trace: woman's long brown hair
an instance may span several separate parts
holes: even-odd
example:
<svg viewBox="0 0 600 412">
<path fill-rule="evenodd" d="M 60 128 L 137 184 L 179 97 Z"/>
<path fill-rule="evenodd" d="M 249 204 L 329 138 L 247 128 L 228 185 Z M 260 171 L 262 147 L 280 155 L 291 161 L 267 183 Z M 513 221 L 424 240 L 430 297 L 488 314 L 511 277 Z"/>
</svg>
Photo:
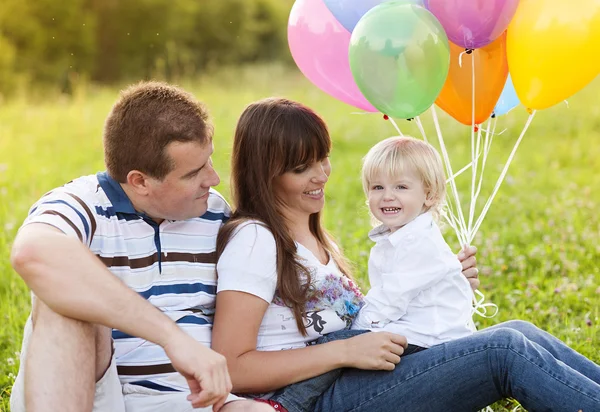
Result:
<svg viewBox="0 0 600 412">
<path fill-rule="evenodd" d="M 277 257 L 277 294 L 294 313 L 298 328 L 303 335 L 307 334 L 303 319 L 311 284 L 311 272 L 300 262 L 295 243 L 284 217 L 278 208 L 280 204 L 273 190 L 275 178 L 302 165 L 306 165 L 326 158 L 331 148 L 331 140 L 325 123 L 315 112 L 300 103 L 280 98 L 268 98 L 249 105 L 242 114 L 238 122 L 234 138 L 231 171 L 231 187 L 234 210 L 230 219 L 220 230 L 217 241 L 217 257 L 219 257 L 239 225 L 248 220 L 257 220 L 270 230 L 275 240 Z M 343 274 L 350 277 L 349 265 L 321 224 L 321 212 L 310 215 L 309 221 L 310 231 L 334 260 Z"/>
</svg>

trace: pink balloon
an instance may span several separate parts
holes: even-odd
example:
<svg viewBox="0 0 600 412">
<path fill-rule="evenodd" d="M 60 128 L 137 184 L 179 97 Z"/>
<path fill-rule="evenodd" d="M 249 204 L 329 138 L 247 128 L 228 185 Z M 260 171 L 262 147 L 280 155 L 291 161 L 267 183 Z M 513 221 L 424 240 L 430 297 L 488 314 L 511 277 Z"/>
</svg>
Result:
<svg viewBox="0 0 600 412">
<path fill-rule="evenodd" d="M 514 15 L 520 0 L 424 0 L 425 6 L 442 24 L 450 41 L 462 47 L 473 49 L 482 47 L 492 42 L 500 36 L 507 28 Z"/>
<path fill-rule="evenodd" d="M 301 72 L 314 84 L 322 90 L 337 99 L 366 111 L 378 112 L 365 98 L 355 83 L 350 69 L 348 51 L 351 34 L 334 17 L 322 0 L 297 0 L 291 9 L 288 26 L 288 43 L 293 58 Z"/>
</svg>

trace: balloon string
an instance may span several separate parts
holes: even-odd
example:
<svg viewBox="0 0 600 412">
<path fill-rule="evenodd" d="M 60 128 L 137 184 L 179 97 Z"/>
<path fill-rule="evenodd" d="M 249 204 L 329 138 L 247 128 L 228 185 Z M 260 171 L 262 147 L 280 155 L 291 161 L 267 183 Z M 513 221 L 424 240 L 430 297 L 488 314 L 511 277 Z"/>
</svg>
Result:
<svg viewBox="0 0 600 412">
<path fill-rule="evenodd" d="M 452 168 L 441 131 L 436 111 L 435 106 L 431 106 L 431 109 L 433 120 L 438 138 L 442 153 L 442 156 L 446 166 L 447 174 L 453 176 Z M 467 234 L 467 230 L 464 219 L 462 209 L 458 192 L 455 181 L 451 179 L 450 184 L 456 203 L 458 214 L 458 221 L 460 225 L 460 231 L 457 231 L 457 236 L 461 242 L 461 246 L 467 246 L 462 240 L 462 234 Z"/>
<path fill-rule="evenodd" d="M 486 130 L 486 134 L 484 144 L 482 165 L 477 190 L 475 194 L 475 203 L 481 191 L 483 179 L 484 172 L 487 160 L 488 155 L 491 148 L 491 146 L 495 132 L 497 121 L 496 117 L 491 121 L 492 125 L 493 123 L 491 133 L 490 132 L 490 127 L 488 122 L 488 129 Z"/>
<path fill-rule="evenodd" d="M 476 132 L 475 123 L 475 57 L 471 57 L 472 83 L 472 109 L 471 107 L 472 115 L 471 142 L 471 151 L 473 166 L 471 170 L 472 174 L 471 185 L 471 193 L 468 224 L 468 231 L 471 231 L 473 222 L 475 207 L 475 189 L 478 167 L 478 159 L 481 136 L 481 130 L 477 130 L 477 143 L 475 143 L 475 130 Z"/>
<path fill-rule="evenodd" d="M 447 179 L 446 182 L 446 183 L 450 183 L 450 181 L 455 179 L 455 178 L 459 176 L 471 167 L 472 167 L 472 163 L 470 163 L 466 165 L 452 176 Z"/>
<path fill-rule="evenodd" d="M 451 203 L 447 201 L 443 206 L 441 213 L 442 217 L 446 220 L 450 227 L 454 230 L 456 234 L 460 244 L 465 244 L 466 241 L 459 228 L 459 224 L 458 220 L 455 216 L 452 207 Z"/>
<path fill-rule="evenodd" d="M 467 53 L 466 49 L 465 51 L 461 52 L 459 55 L 459 67 L 463 68 L 462 67 L 462 59 L 463 55 Z"/>
<path fill-rule="evenodd" d="M 421 120 L 419 116 L 416 116 L 415 119 L 417 125 L 425 142 L 428 142 L 428 140 L 423 126 Z"/>
<path fill-rule="evenodd" d="M 398 126 L 392 117 L 388 117 L 388 119 L 392 124 L 397 131 L 399 135 L 400 136 L 404 137 L 404 136 L 400 130 Z"/>
<path fill-rule="evenodd" d="M 482 303 L 485 301 L 485 297 L 483 293 L 478 290 L 474 290 L 473 302 L 473 306 L 472 311 L 482 317 L 486 318 L 490 318 L 495 317 L 498 313 L 498 305 L 491 303 Z M 490 315 L 486 314 L 489 307 L 494 309 L 494 313 Z M 476 298 L 479 297 L 479 299 Z"/>
<path fill-rule="evenodd" d="M 473 229 L 468 235 L 469 242 L 471 242 L 478 230 L 490 207 L 492 202 L 500 187 L 507 173 L 509 167 L 521 142 L 535 115 L 536 111 L 534 110 L 530 115 L 518 139 L 515 144 L 503 169 L 497 181 L 492 194 L 486 203 L 481 214 L 477 220 Z"/>
</svg>

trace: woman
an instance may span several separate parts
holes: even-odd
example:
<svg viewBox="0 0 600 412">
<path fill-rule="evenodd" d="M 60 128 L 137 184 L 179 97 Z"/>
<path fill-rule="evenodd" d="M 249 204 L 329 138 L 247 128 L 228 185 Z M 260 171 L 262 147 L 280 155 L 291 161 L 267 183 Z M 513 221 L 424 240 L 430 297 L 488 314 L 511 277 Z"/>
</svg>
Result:
<svg viewBox="0 0 600 412">
<path fill-rule="evenodd" d="M 235 393 L 262 395 L 342 367 L 338 379 L 317 399 L 316 411 L 394 411 L 400 409 L 414 411 L 476 411 L 502 398 L 514 397 L 528 410 L 600 410 L 600 367 L 541 330 L 526 322 L 508 322 L 478 332 L 471 336 L 436 346 L 402 358 L 407 339 L 390 333 L 368 333 L 318 345 L 309 345 L 322 335 L 347 328 L 360 306 L 361 295 L 351 282 L 348 267 L 339 249 L 321 226 L 320 217 L 324 202 L 324 191 L 331 169 L 328 157 L 331 144 L 326 125 L 313 111 L 297 103 L 282 99 L 268 99 L 249 105 L 241 116 L 235 134 L 232 162 L 232 186 L 234 213 L 219 235 L 217 250 L 219 256 L 217 305 L 213 334 L 213 348 L 226 355 Z"/>
</svg>

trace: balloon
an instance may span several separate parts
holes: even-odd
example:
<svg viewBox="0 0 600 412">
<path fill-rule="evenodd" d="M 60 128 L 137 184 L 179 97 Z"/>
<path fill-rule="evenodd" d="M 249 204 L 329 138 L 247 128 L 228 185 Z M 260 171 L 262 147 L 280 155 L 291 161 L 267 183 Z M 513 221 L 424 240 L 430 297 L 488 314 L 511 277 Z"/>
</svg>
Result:
<svg viewBox="0 0 600 412">
<path fill-rule="evenodd" d="M 493 113 L 497 116 L 503 115 L 507 113 L 514 108 L 520 104 L 520 102 L 513 85 L 512 79 L 510 74 L 509 74 L 504 87 L 494 109 Z"/>
<path fill-rule="evenodd" d="M 506 30 L 518 7 L 519 0 L 424 0 L 425 7 L 435 15 L 443 26 L 450 41 L 464 48 L 476 49 L 489 44 L 497 38 Z"/>
<path fill-rule="evenodd" d="M 508 71 L 506 55 L 506 35 L 504 34 L 487 46 L 474 50 L 471 54 L 467 54 L 463 48 L 450 42 L 450 52 L 451 56 L 449 73 L 443 88 L 435 103 L 458 121 L 469 126 L 473 123 L 472 109 L 473 95 L 472 83 L 473 79 L 472 65 L 474 58 L 475 68 L 475 124 L 480 124 L 490 116 L 506 82 Z M 462 66 L 459 64 L 462 58 Z"/>
<path fill-rule="evenodd" d="M 349 32 L 353 31 L 356 24 L 365 13 L 377 5 L 387 0 L 322 0 L 336 18 Z M 414 4 L 423 6 L 423 0 L 405 0 L 404 4 Z"/>
<path fill-rule="evenodd" d="M 577 92 L 594 79 L 600 73 L 600 0 L 579 0 L 575 3 L 562 0 L 523 0 L 509 27 L 507 42 L 507 57 L 516 93 L 523 104 L 529 109 L 544 109 L 562 101 Z"/>
<path fill-rule="evenodd" d="M 430 107 L 441 90 L 448 72 L 449 60 L 449 45 L 443 29 L 435 17 L 423 7 L 404 4 L 403 0 L 392 0 L 378 5 L 365 14 L 356 26 L 351 38 L 349 53 L 351 71 L 359 88 L 367 99 L 379 110 L 388 115 L 400 118 L 412 118 L 422 113 Z"/>
<path fill-rule="evenodd" d="M 350 39 L 350 34 L 334 17 L 321 0 L 297 0 L 293 6 L 289 16 L 288 33 L 288 41 L 290 50 L 294 60 L 301 71 L 311 82 L 324 91 L 337 99 L 366 111 L 377 111 L 374 107 L 364 98 L 354 81 L 350 70 L 348 56 L 348 47 Z"/>
</svg>

